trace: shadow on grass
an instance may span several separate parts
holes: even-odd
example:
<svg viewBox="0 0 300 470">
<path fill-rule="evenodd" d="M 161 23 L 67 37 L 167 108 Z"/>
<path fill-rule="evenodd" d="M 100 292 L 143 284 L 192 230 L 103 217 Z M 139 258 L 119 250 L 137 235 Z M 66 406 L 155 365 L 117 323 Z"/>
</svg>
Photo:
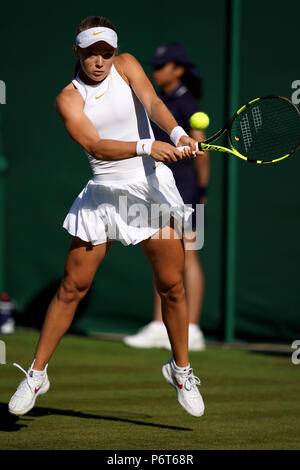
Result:
<svg viewBox="0 0 300 470">
<path fill-rule="evenodd" d="M 122 417 L 101 415 L 90 413 L 85 413 L 76 411 L 51 408 L 35 407 L 30 412 L 25 415 L 25 417 L 38 417 L 50 415 L 55 415 L 79 418 L 111 421 L 129 423 L 144 426 L 154 427 L 158 428 L 182 431 L 192 431 L 192 428 L 187 428 L 175 426 L 160 424 Z M 18 423 L 18 420 L 24 416 L 17 417 L 11 414 L 8 411 L 7 403 L 0 403 L 0 431 L 12 432 L 20 430 L 22 427 L 26 427 L 29 425 Z"/>
<path fill-rule="evenodd" d="M 22 424 L 18 423 L 19 417 L 13 415 L 8 412 L 8 408 L 7 403 L 0 403 L 0 431 L 13 432 L 18 431 L 22 428 L 27 426 L 27 424 Z"/>
</svg>

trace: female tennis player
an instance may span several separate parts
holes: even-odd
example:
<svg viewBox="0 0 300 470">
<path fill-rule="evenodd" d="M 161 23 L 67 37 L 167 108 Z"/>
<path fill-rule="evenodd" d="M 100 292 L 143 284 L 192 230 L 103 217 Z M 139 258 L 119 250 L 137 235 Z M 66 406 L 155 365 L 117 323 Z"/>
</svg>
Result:
<svg viewBox="0 0 300 470">
<path fill-rule="evenodd" d="M 201 416 L 204 412 L 204 404 L 197 386 L 200 382 L 190 366 L 188 354 L 188 315 L 183 281 L 184 253 L 182 242 L 174 230 L 191 215 L 192 209 L 186 209 L 175 184 L 171 171 L 164 163 L 203 155 L 196 148 L 196 141 L 187 135 L 158 97 L 138 61 L 130 54 L 117 55 L 118 39 L 116 29 L 110 21 L 102 17 L 89 17 L 82 21 L 77 30 L 74 52 L 77 59 L 76 76 L 62 91 L 57 98 L 56 107 L 68 133 L 86 152 L 94 175 L 76 199 L 65 219 L 63 226 L 73 236 L 66 260 L 64 274 L 58 291 L 50 303 L 32 363 L 27 372 L 16 364 L 26 375 L 9 402 L 9 411 L 16 415 L 23 415 L 33 408 L 36 398 L 48 391 L 50 384 L 47 373 L 48 363 L 60 340 L 69 328 L 79 302 L 88 291 L 98 268 L 115 239 L 126 245 L 139 243 L 151 265 L 157 289 L 162 301 L 162 312 L 172 348 L 172 357 L 162 368 L 163 375 L 167 382 L 176 388 L 179 404 L 192 416 Z M 154 140 L 149 117 L 169 134 L 174 145 Z M 137 206 L 140 210 L 140 224 L 132 223 L 131 216 L 136 214 Z M 152 209 L 158 205 L 164 208 L 159 216 Z M 181 153 L 175 146 L 188 146 Z M 124 212 L 124 200 L 129 210 Z M 156 161 L 161 163 L 155 169 Z"/>
<path fill-rule="evenodd" d="M 195 67 L 190 61 L 186 50 L 180 43 L 169 43 L 159 46 L 150 62 L 153 66 L 153 81 L 160 89 L 159 96 L 170 111 L 180 126 L 192 137 L 198 141 L 205 141 L 205 131 L 191 128 L 190 119 L 193 114 L 200 110 L 197 101 L 202 95 L 202 81 Z M 197 221 L 196 216 L 196 204 L 205 204 L 210 172 L 209 152 L 204 152 L 203 156 L 193 161 L 185 158 L 179 162 L 165 163 L 172 170 L 176 185 L 185 204 L 191 205 L 194 209 L 192 216 L 191 230 L 185 232 L 189 240 L 196 236 Z M 200 351 L 205 349 L 205 341 L 203 333 L 199 326 L 204 294 L 205 277 L 198 255 L 198 251 L 191 249 L 187 243 L 188 248 L 185 253 L 184 280 L 189 316 L 189 335 L 188 346 L 190 351 Z M 154 285 L 154 305 L 153 320 L 142 328 L 134 335 L 124 337 L 125 344 L 132 347 L 143 348 L 162 347 L 170 350 L 170 344 L 166 328 L 163 322 L 160 297 Z M 152 127 L 156 140 L 171 143 L 169 135 L 153 122 Z"/>
</svg>

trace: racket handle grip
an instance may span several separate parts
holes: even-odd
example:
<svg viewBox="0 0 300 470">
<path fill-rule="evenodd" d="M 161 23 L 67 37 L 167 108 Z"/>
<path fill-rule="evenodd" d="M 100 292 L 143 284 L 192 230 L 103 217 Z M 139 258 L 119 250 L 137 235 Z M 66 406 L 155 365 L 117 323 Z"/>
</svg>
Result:
<svg viewBox="0 0 300 470">
<path fill-rule="evenodd" d="M 189 146 L 180 146 L 182 147 L 178 147 L 177 146 L 178 150 L 182 151 L 186 148 L 189 148 Z M 200 150 L 201 150 L 201 142 L 199 142 L 195 145 L 197 145 L 197 149 Z"/>
</svg>

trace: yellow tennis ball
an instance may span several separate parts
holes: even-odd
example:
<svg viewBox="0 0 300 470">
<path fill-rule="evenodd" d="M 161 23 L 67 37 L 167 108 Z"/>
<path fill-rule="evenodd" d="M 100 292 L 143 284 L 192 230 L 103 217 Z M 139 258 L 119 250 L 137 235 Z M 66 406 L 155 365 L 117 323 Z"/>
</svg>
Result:
<svg viewBox="0 0 300 470">
<path fill-rule="evenodd" d="M 195 112 L 190 118 L 190 124 L 192 129 L 206 129 L 208 126 L 210 122 L 210 120 L 207 114 L 203 112 Z"/>
</svg>

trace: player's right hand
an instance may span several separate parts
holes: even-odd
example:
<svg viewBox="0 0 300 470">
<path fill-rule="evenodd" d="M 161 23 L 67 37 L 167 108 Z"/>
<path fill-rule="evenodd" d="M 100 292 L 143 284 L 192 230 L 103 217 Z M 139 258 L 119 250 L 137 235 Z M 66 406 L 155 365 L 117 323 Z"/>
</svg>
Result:
<svg viewBox="0 0 300 470">
<path fill-rule="evenodd" d="M 191 158 L 193 157 L 191 148 L 186 148 L 182 151 L 179 150 L 174 146 L 165 142 L 159 141 L 153 141 L 151 149 L 151 156 L 157 161 L 168 163 L 175 162 L 184 158 Z"/>
</svg>

